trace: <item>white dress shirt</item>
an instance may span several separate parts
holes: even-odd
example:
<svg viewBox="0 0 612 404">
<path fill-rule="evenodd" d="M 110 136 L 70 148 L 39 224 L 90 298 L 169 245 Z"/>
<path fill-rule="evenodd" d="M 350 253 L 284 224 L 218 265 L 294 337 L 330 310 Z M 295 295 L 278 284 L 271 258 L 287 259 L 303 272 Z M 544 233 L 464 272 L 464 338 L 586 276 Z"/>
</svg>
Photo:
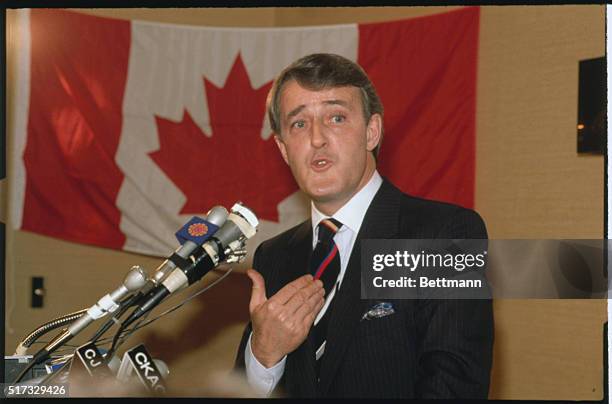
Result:
<svg viewBox="0 0 612 404">
<path fill-rule="evenodd" d="M 344 224 L 334 236 L 334 241 L 338 247 L 340 258 L 340 271 L 338 277 L 338 289 L 340 288 L 357 235 L 361 227 L 366 212 L 382 183 L 382 178 L 376 170 L 366 185 L 331 217 Z M 268 397 L 277 385 L 284 372 L 286 360 L 286 356 L 271 368 L 267 368 L 256 359 L 251 350 L 251 332 L 245 351 L 245 362 L 247 379 L 252 388 L 264 397 Z M 328 217 L 317 209 L 311 201 L 311 217 L 313 236 L 313 250 L 318 239 L 318 226 L 320 222 Z M 315 319 L 316 324 L 332 300 L 335 293 L 330 293 L 326 298 L 325 304 Z"/>
</svg>

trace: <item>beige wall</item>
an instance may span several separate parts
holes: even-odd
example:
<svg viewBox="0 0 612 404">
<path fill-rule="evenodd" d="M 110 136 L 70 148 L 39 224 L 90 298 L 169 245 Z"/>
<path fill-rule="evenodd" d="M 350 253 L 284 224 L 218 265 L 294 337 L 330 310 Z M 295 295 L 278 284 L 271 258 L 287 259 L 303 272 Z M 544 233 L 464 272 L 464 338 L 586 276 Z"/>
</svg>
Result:
<svg viewBox="0 0 612 404">
<path fill-rule="evenodd" d="M 604 169 L 602 156 L 576 156 L 576 144 L 578 60 L 603 56 L 605 51 L 604 30 L 604 8 L 599 6 L 560 6 L 556 7 L 499 7 L 483 8 L 481 23 L 478 92 L 476 207 L 486 219 L 491 238 L 601 238 L 603 234 Z M 602 325 L 606 318 L 606 301 L 522 301 L 503 300 L 495 302 L 496 340 L 491 398 L 600 399 L 603 392 Z"/>
<path fill-rule="evenodd" d="M 506 7 L 483 7 L 481 12 L 478 83 L 476 207 L 486 220 L 491 238 L 599 238 L 603 236 L 603 157 L 576 155 L 577 78 L 578 60 L 602 56 L 605 50 L 604 6 L 582 6 Z M 529 301 L 504 300 L 495 302 L 496 340 L 491 399 L 600 399 L 602 395 L 602 325 L 606 318 L 605 301 Z M 7 243 L 7 309 L 6 351 L 11 353 L 19 339 L 37 325 L 57 315 L 90 305 L 98 297 L 115 286 L 131 265 L 140 264 L 150 271 L 159 263 L 159 259 L 75 244 L 28 233 L 9 231 Z M 232 274 L 220 288 L 212 289 L 178 311 L 135 335 L 126 347 L 143 340 L 154 356 L 166 360 L 174 375 L 183 375 L 204 387 L 216 371 L 226 371 L 231 366 L 242 328 L 248 317 L 247 311 L 250 283 L 243 274 Z M 391 20 L 447 11 L 458 7 L 387 7 L 356 9 L 352 8 L 166 9 L 103 9 L 78 11 L 103 16 L 184 24 L 219 26 L 291 26 Z M 29 278 L 44 275 L 48 292 L 43 310 L 29 309 Z M 10 119 L 12 92 L 11 79 L 15 69 L 8 43 L 8 113 Z M 9 31 L 14 23 L 14 12 L 8 11 Z"/>
</svg>

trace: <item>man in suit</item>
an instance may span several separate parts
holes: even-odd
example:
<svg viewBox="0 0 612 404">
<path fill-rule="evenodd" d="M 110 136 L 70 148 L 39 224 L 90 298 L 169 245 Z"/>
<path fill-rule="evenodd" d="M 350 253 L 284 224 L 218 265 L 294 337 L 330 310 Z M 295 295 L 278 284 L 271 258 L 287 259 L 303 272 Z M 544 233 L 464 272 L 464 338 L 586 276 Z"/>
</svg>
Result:
<svg viewBox="0 0 612 404">
<path fill-rule="evenodd" d="M 278 147 L 301 189 L 311 198 L 311 219 L 261 244 L 255 252 L 253 267 L 246 272 L 254 284 L 249 307 L 251 321 L 246 328 L 238 350 L 236 367 L 245 371 L 249 383 L 263 395 L 268 396 L 275 390 L 288 397 L 451 398 L 487 398 L 492 357 L 493 329 L 491 300 L 389 300 L 383 315 L 366 318 L 368 312 L 380 302 L 360 298 L 360 244 L 362 239 L 474 239 L 487 237 L 483 220 L 473 211 L 449 204 L 412 197 L 401 192 L 376 172 L 376 156 L 383 135 L 381 103 L 369 78 L 358 65 L 340 56 L 327 54 L 314 54 L 302 58 L 286 68 L 276 79 L 268 99 L 268 113 Z"/>
</svg>

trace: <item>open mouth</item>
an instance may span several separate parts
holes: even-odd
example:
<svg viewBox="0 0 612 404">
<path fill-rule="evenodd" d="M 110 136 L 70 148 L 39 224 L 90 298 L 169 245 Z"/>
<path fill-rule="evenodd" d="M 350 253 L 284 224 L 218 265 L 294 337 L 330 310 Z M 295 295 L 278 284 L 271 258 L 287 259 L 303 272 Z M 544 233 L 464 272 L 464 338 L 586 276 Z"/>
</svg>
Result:
<svg viewBox="0 0 612 404">
<path fill-rule="evenodd" d="M 330 167 L 331 167 L 332 163 L 330 160 L 323 158 L 318 158 L 314 160 L 313 160 L 311 164 L 312 169 L 317 172 L 325 171 L 326 170 Z"/>
</svg>

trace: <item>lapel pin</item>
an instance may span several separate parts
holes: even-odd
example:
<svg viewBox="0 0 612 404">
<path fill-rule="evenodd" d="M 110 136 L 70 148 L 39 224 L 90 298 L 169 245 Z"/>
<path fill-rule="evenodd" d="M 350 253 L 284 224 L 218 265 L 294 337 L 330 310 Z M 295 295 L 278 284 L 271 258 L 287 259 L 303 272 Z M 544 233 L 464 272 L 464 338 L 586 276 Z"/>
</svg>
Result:
<svg viewBox="0 0 612 404">
<path fill-rule="evenodd" d="M 361 320 L 369 320 L 382 317 L 387 316 L 395 312 L 393 305 L 389 302 L 380 302 L 375 305 L 362 316 Z"/>
</svg>

